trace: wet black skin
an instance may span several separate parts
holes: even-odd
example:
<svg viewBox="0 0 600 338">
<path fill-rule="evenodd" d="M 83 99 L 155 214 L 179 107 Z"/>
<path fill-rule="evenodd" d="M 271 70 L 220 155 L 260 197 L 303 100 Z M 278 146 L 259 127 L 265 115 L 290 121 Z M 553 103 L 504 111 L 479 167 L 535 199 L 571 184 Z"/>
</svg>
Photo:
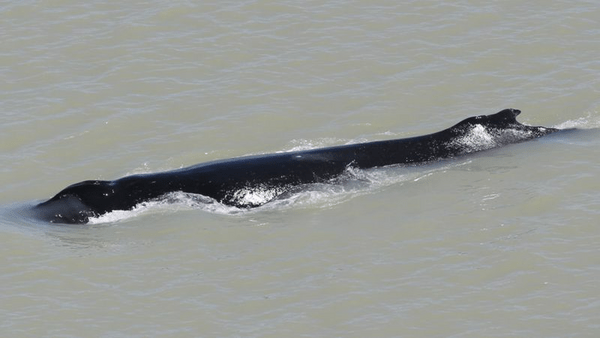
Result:
<svg viewBox="0 0 600 338">
<path fill-rule="evenodd" d="M 227 205 L 242 207 L 253 207 L 258 206 L 236 199 L 235 192 L 246 188 L 263 188 L 274 189 L 282 193 L 296 186 L 312 183 L 325 182 L 340 175 L 350 166 L 358 168 L 368 168 L 399 164 L 414 165 L 457 156 L 472 152 L 533 139 L 558 131 L 553 128 L 523 125 L 516 120 L 519 110 L 505 109 L 495 114 L 470 117 L 449 128 L 436 133 L 417 137 L 372 142 L 292 152 L 242 157 L 198 164 L 190 167 L 164 172 L 129 176 L 111 181 L 90 180 L 74 184 L 66 188 L 47 201 L 33 207 L 34 217 L 54 223 L 87 223 L 90 217 L 96 217 L 114 210 L 130 210 L 139 203 L 158 198 L 166 194 L 179 191 L 207 196 Z M 460 140 L 480 124 L 493 139 L 493 145 L 483 149 L 466 148 Z"/>
</svg>

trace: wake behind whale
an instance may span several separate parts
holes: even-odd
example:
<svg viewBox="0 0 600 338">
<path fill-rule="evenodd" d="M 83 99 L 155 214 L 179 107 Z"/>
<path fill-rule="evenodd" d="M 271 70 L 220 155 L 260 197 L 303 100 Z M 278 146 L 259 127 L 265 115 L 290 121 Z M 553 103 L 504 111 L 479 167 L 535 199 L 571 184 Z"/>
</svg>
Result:
<svg viewBox="0 0 600 338">
<path fill-rule="evenodd" d="M 329 184 L 353 169 L 364 169 L 394 165 L 407 165 L 411 166 L 454 157 L 533 139 L 559 130 L 552 128 L 524 125 L 515 120 L 520 110 L 506 109 L 495 114 L 470 117 L 449 128 L 436 133 L 415 137 L 338 146 L 300 151 L 243 157 L 204 163 L 172 171 L 128 176 L 112 181 L 89 180 L 74 184 L 64 189 L 50 199 L 33 207 L 33 215 L 39 219 L 55 223 L 86 223 L 92 218 L 101 216 L 116 210 L 131 210 L 139 204 L 157 200 L 178 192 L 197 195 L 225 205 L 240 208 L 256 207 L 277 199 L 310 184 L 320 183 Z"/>
</svg>

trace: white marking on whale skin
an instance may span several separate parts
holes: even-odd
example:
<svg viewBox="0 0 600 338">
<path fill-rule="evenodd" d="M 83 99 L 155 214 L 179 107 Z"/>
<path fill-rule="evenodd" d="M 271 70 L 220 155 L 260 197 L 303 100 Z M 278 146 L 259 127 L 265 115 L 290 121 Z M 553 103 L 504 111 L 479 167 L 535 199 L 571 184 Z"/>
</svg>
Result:
<svg viewBox="0 0 600 338">
<path fill-rule="evenodd" d="M 248 187 L 236 190 L 233 194 L 233 200 L 237 203 L 241 205 L 261 205 L 266 203 L 274 199 L 280 195 L 286 192 L 286 188 L 271 187 L 261 184 L 260 186 L 254 187 Z"/>
<path fill-rule="evenodd" d="M 464 136 L 454 139 L 450 144 L 454 147 L 461 149 L 463 154 L 492 149 L 504 145 L 526 140 L 533 137 L 533 133 L 531 130 L 511 129 L 505 129 L 487 128 L 479 124 L 472 127 Z M 545 129 L 540 130 L 544 131 Z"/>
<path fill-rule="evenodd" d="M 498 144 L 493 135 L 489 133 L 487 129 L 482 125 L 479 124 L 472 127 L 464 136 L 454 139 L 451 143 L 451 145 L 460 149 L 465 153 L 469 153 L 493 148 L 499 145 Z"/>
</svg>

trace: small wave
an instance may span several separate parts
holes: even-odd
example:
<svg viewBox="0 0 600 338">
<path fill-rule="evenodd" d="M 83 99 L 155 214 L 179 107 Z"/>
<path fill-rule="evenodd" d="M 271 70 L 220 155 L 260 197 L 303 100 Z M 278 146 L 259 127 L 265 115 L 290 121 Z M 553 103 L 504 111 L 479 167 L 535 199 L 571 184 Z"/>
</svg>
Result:
<svg viewBox="0 0 600 338">
<path fill-rule="evenodd" d="M 227 214 L 239 213 L 241 210 L 235 207 L 224 205 L 209 197 L 197 194 L 193 194 L 181 192 L 174 192 L 165 195 L 158 199 L 138 204 L 132 210 L 115 210 L 97 217 L 90 218 L 89 223 L 94 224 L 111 223 L 123 221 L 143 215 L 159 213 L 169 213 L 182 210 L 190 210 L 199 209 L 214 213 Z"/>
<path fill-rule="evenodd" d="M 600 128 L 600 115 L 597 111 L 595 112 L 589 112 L 586 117 L 581 117 L 577 119 L 571 120 L 566 121 L 555 126 L 556 128 L 561 129 L 570 129 L 574 128 L 583 129 L 593 129 Z"/>
<path fill-rule="evenodd" d="M 322 138 L 315 141 L 311 140 L 301 139 L 296 139 L 292 140 L 290 146 L 283 150 L 276 153 L 282 153 L 289 152 L 310 150 L 320 148 L 333 146 L 343 144 L 350 144 L 355 142 L 345 140 L 341 139 L 331 138 Z"/>
</svg>

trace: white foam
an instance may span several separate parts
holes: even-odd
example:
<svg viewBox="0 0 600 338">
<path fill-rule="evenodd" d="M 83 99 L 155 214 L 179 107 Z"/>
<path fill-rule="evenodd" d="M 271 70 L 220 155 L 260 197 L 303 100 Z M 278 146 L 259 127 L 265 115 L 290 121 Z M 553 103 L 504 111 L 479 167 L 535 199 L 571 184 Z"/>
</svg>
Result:
<svg viewBox="0 0 600 338">
<path fill-rule="evenodd" d="M 137 205 L 131 210 L 115 210 L 98 217 L 90 218 L 89 223 L 94 224 L 119 222 L 146 214 L 159 213 L 169 213 L 180 210 L 188 210 L 199 209 L 214 213 L 231 214 L 238 212 L 240 209 L 222 204 L 211 198 L 202 195 L 179 192 L 172 192 L 158 199 L 141 203 Z"/>
<path fill-rule="evenodd" d="M 600 114 L 597 112 L 588 112 L 587 116 L 572 120 L 569 120 L 555 126 L 556 128 L 561 129 L 570 129 L 574 128 L 585 129 L 589 129 L 600 128 Z"/>
</svg>

